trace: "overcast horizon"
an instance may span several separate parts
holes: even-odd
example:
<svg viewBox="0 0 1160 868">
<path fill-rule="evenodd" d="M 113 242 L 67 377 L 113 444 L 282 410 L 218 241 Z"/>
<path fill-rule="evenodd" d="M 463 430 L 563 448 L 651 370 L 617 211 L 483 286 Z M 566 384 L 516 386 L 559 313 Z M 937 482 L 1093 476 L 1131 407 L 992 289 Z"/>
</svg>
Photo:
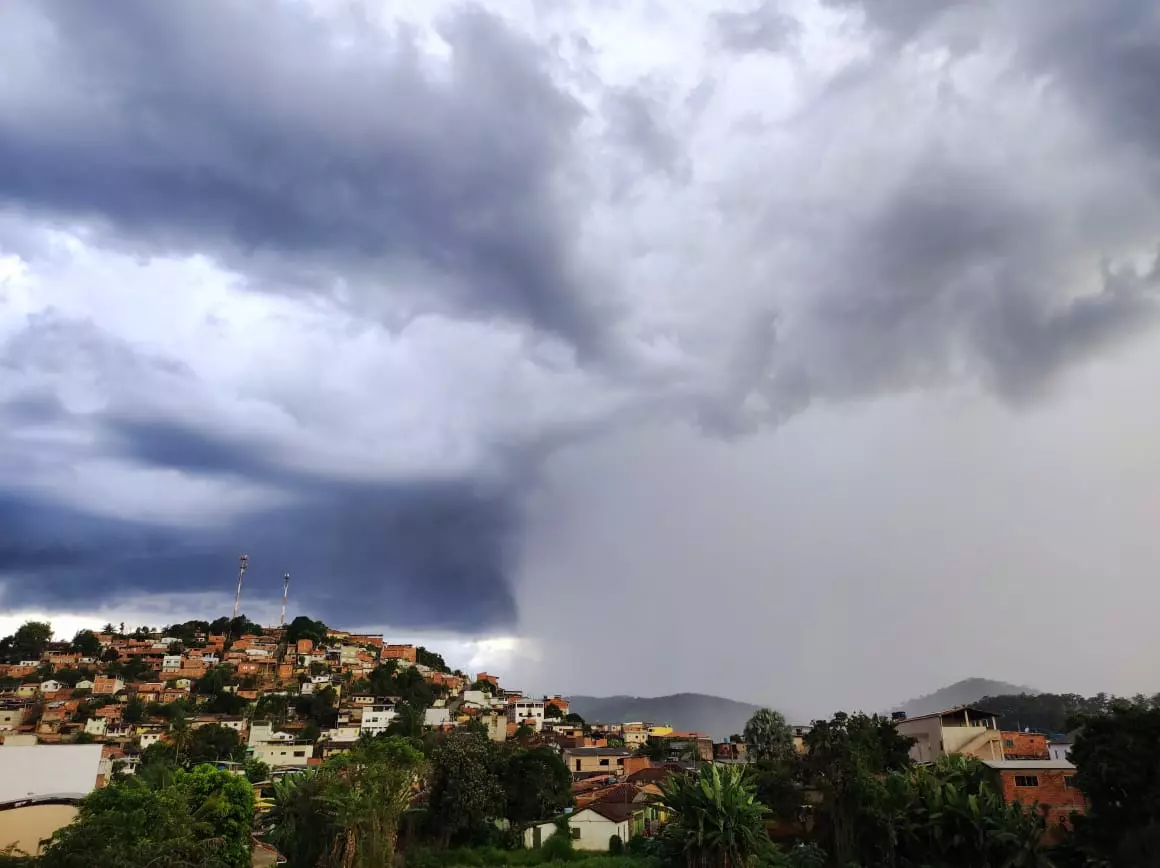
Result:
<svg viewBox="0 0 1160 868">
<path fill-rule="evenodd" d="M 600 695 L 704 692 L 779 707 L 796 717 L 887 705 L 975 675 L 1052 691 L 1156 693 L 1160 485 L 1160 8 L 1144 0 L 946 0 L 713 0 L 704 4 L 562 0 L 491 2 L 10 0 L 0 8 L 0 633 L 37 614 L 61 628 L 109 621 L 157 624 L 229 613 L 239 554 L 250 555 L 242 611 L 276 623 L 282 573 L 291 572 L 290 613 L 430 644 L 527 690 Z"/>
</svg>

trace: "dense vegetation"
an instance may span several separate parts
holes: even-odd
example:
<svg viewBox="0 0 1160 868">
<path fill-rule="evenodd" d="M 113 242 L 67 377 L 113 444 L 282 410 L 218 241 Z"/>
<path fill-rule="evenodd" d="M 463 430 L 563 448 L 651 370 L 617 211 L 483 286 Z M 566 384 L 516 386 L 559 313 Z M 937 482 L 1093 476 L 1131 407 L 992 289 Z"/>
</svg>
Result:
<svg viewBox="0 0 1160 868">
<path fill-rule="evenodd" d="M 1107 714 L 1116 706 L 1132 705 L 1142 708 L 1160 708 L 1160 693 L 1150 697 L 1138 695 L 1129 699 L 1119 698 L 1102 692 L 1089 698 L 1074 694 L 1016 694 L 985 697 L 976 704 L 999 715 L 1000 727 L 1008 730 L 1027 729 L 1048 733 L 1064 733 L 1070 730 L 1077 720 L 1086 716 Z"/>
</svg>

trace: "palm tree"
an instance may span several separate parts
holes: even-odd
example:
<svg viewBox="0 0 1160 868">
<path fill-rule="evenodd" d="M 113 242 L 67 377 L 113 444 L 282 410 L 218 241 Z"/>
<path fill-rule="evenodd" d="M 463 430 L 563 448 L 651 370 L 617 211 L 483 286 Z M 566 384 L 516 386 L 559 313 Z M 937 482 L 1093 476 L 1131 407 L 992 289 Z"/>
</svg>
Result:
<svg viewBox="0 0 1160 868">
<path fill-rule="evenodd" d="M 174 748 L 178 764 L 182 765 L 186 761 L 194 740 L 194 733 L 184 715 L 178 715 L 172 721 L 169 728 L 169 739 Z"/>
<path fill-rule="evenodd" d="M 697 776 L 671 775 L 659 785 L 662 791 L 661 805 L 674 816 L 669 825 L 689 868 L 732 868 L 744 865 L 751 859 L 767 852 L 771 846 L 764 825 L 765 806 L 758 801 L 753 787 L 741 767 L 706 764 Z"/>
</svg>

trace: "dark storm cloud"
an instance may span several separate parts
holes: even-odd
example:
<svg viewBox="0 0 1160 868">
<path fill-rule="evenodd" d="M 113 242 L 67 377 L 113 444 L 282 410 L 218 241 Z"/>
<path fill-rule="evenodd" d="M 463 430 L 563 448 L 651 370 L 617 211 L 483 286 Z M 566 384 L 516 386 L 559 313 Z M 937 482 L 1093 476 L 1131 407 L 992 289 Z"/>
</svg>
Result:
<svg viewBox="0 0 1160 868">
<path fill-rule="evenodd" d="M 139 596 L 227 590 L 238 553 L 251 554 L 250 597 L 274 599 L 282 572 L 293 573 L 297 597 L 308 612 L 343 623 L 376 619 L 399 627 L 473 630 L 508 627 L 516 620 L 516 610 L 509 584 L 510 548 L 518 528 L 522 493 L 517 486 L 468 480 L 371 483 L 306 480 L 287 473 L 287 505 L 236 517 L 225 528 L 190 526 L 174 528 L 100 516 L 44 498 L 13 490 L 0 495 L 0 570 L 7 605 L 83 606 Z M 230 461 L 217 444 L 200 443 L 197 432 L 186 431 L 170 445 L 163 466 L 184 468 L 194 465 L 234 470 L 250 465 L 246 456 Z M 161 457 L 155 448 L 145 450 L 151 463 Z M 261 585 L 261 571 L 267 572 L 268 585 Z"/>
<path fill-rule="evenodd" d="M 581 297 L 569 248 L 575 214 L 557 189 L 582 109 L 553 85 L 538 51 L 486 12 L 468 7 L 441 20 L 439 31 L 452 50 L 448 68 L 434 71 L 405 28 L 390 37 L 369 26 L 343 29 L 308 16 L 306 4 L 129 0 L 84 4 L 51 1 L 6 3 L 0 10 L 0 53 L 4 53 L 7 83 L 0 91 L 0 203 L 69 221 L 88 221 L 107 230 L 107 241 L 144 253 L 205 253 L 248 275 L 255 287 L 330 291 L 342 284 L 367 311 L 389 317 L 436 309 L 476 317 L 500 316 L 526 321 L 591 349 L 603 332 L 596 299 Z"/>
<path fill-rule="evenodd" d="M 752 10 L 741 12 L 721 12 L 714 14 L 712 19 L 717 38 L 722 46 L 732 51 L 743 53 L 756 52 L 777 52 L 782 50 L 800 29 L 796 19 L 782 11 L 778 0 L 766 0 Z"/>
</svg>

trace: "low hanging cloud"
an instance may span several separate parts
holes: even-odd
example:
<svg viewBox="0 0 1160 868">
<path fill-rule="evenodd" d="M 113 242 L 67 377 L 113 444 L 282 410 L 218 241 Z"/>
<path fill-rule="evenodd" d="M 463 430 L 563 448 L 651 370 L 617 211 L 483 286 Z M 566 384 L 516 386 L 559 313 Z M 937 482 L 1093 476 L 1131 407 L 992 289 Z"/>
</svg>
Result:
<svg viewBox="0 0 1160 868">
<path fill-rule="evenodd" d="M 659 12 L 648 51 L 636 44 L 634 11 L 560 6 L 525 19 L 500 4 L 438 6 L 425 18 L 397 19 L 375 6 L 121 1 L 97 5 L 16 0 L 0 9 L 0 258 L 0 383 L 0 569 L 8 605 L 62 605 L 226 583 L 239 551 L 311 579 L 295 585 L 324 617 L 466 631 L 516 628 L 521 616 L 513 578 L 545 464 L 564 447 L 632 426 L 696 422 L 708 438 L 773 429 L 814 406 L 972 384 L 1013 405 L 1049 398 L 1071 368 L 1151 329 L 1157 314 L 1160 189 L 1157 183 L 1160 24 L 1142 0 L 936 4 L 883 0 L 717 3 L 694 16 Z"/>
</svg>

